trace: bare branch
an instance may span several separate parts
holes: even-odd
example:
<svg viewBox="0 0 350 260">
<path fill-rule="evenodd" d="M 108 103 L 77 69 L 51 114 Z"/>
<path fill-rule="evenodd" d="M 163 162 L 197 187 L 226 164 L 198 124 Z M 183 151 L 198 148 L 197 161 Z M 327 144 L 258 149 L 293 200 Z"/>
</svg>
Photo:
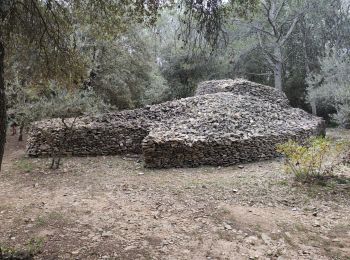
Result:
<svg viewBox="0 0 350 260">
<path fill-rule="evenodd" d="M 256 34 L 258 35 L 259 43 L 260 46 L 270 66 L 273 67 L 274 65 L 274 58 L 272 56 L 266 49 L 262 42 L 261 36 L 259 32 Z"/>
<path fill-rule="evenodd" d="M 276 12 L 276 13 L 277 18 L 280 14 L 286 3 L 286 0 L 283 0 L 280 6 Z"/>
<path fill-rule="evenodd" d="M 270 2 L 269 0 L 269 6 L 267 6 L 267 19 L 273 30 L 276 37 L 279 35 L 278 32 L 277 28 L 276 23 L 277 16 L 275 16 L 274 11 L 274 2 Z"/>
<path fill-rule="evenodd" d="M 298 15 L 294 17 L 293 21 L 288 31 L 281 39 L 278 44 L 279 44 L 279 46 L 285 45 L 284 44 L 285 42 L 289 37 L 293 31 L 295 27 L 295 26 L 299 20 L 300 16 L 299 13 Z"/>
</svg>

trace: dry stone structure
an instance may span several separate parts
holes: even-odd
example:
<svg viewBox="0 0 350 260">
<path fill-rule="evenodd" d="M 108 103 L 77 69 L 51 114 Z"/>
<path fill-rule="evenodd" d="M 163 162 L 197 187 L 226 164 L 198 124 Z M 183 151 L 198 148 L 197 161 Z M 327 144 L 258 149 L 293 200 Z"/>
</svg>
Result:
<svg viewBox="0 0 350 260">
<path fill-rule="evenodd" d="M 289 139 L 302 140 L 312 135 L 324 134 L 325 128 L 323 120 L 313 116 L 300 109 L 292 108 L 284 94 L 275 89 L 240 79 L 202 82 L 199 86 L 194 97 L 172 101 L 139 109 L 106 114 L 96 117 L 86 117 L 78 118 L 75 124 L 74 132 L 68 142 L 61 142 L 63 153 L 76 156 L 97 155 L 112 155 L 130 153 L 143 154 L 145 166 L 157 168 L 209 165 L 230 165 L 272 158 L 278 155 L 275 150 L 276 145 Z M 29 156 L 48 156 L 53 148 L 57 147 L 65 134 L 60 120 L 53 119 L 34 123 L 29 134 L 27 150 Z"/>
</svg>

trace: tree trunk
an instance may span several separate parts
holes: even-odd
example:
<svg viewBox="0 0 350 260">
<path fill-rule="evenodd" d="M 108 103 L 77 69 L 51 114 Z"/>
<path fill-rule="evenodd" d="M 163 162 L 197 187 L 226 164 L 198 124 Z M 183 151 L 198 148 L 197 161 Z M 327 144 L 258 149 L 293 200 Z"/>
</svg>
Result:
<svg viewBox="0 0 350 260">
<path fill-rule="evenodd" d="M 307 50 L 307 39 L 308 41 L 307 34 L 308 34 L 306 30 L 307 30 L 307 28 L 304 17 L 301 19 L 302 27 L 303 45 L 303 49 L 305 68 L 305 72 L 307 76 L 309 76 L 311 71 L 310 67 L 309 56 Z M 317 115 L 317 103 L 315 99 L 312 99 L 310 102 L 313 116 L 314 115 Z"/>
<path fill-rule="evenodd" d="M 22 124 L 20 125 L 19 136 L 18 140 L 19 142 L 23 141 L 23 134 L 24 128 L 24 124 Z"/>
<path fill-rule="evenodd" d="M 276 88 L 281 91 L 283 91 L 282 78 L 282 64 L 279 62 L 278 61 L 275 65 L 274 70 L 274 76 L 275 88 Z"/>
<path fill-rule="evenodd" d="M 310 102 L 311 103 L 312 113 L 313 115 L 317 115 L 317 107 L 316 102 L 313 98 Z"/>
<path fill-rule="evenodd" d="M 274 66 L 273 71 L 274 69 L 274 82 L 275 88 L 276 88 L 281 91 L 283 91 L 282 75 L 283 73 L 283 63 L 282 53 L 280 47 L 276 47 L 274 51 L 274 58 L 275 56 Z"/>
<path fill-rule="evenodd" d="M 6 139 L 7 119 L 6 112 L 6 103 L 5 90 L 4 73 L 4 69 L 5 49 L 4 44 L 0 39 L 0 172 L 1 170 L 2 162 L 3 158 Z"/>
</svg>

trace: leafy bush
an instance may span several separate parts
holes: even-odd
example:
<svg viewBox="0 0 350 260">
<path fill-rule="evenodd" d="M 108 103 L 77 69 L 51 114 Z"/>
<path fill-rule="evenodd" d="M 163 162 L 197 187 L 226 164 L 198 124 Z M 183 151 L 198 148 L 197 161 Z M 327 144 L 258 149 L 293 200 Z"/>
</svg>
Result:
<svg viewBox="0 0 350 260">
<path fill-rule="evenodd" d="M 350 128 L 350 56 L 348 51 L 331 48 L 328 47 L 326 51 L 326 56 L 320 59 L 320 71 L 317 73 L 312 73 L 308 75 L 307 82 L 309 86 L 307 90 L 308 94 L 308 101 L 316 100 L 318 107 L 323 106 L 332 106 L 338 112 L 332 117 L 337 123 L 346 128 Z"/>
<path fill-rule="evenodd" d="M 155 57 L 152 53 L 152 47 L 148 41 L 151 37 L 145 30 L 131 25 L 129 29 L 120 36 L 112 40 L 98 40 L 94 39 L 94 33 L 90 28 L 86 28 L 82 36 L 82 40 L 79 44 L 80 48 L 90 61 L 90 78 L 86 83 L 91 86 L 98 96 L 102 98 L 104 102 L 120 109 L 131 109 L 162 101 L 166 92 L 169 88 L 167 82 L 161 74 Z"/>
<path fill-rule="evenodd" d="M 312 137 L 303 145 L 291 140 L 286 143 L 277 146 L 277 151 L 285 156 L 285 172 L 295 175 L 297 180 L 308 181 L 316 178 L 318 179 L 332 175 L 337 167 L 344 163 L 348 155 L 350 146 L 348 142 L 341 141 L 335 142 L 328 138 L 316 137 Z"/>
</svg>

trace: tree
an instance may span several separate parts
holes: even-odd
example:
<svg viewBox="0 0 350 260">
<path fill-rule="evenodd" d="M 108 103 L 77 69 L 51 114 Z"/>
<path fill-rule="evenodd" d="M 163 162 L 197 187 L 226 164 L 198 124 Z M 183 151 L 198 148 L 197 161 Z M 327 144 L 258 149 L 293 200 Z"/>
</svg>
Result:
<svg viewBox="0 0 350 260">
<path fill-rule="evenodd" d="M 5 49 L 3 44 L 0 40 L 0 171 L 1 169 L 1 165 L 2 159 L 4 152 L 4 148 L 6 140 L 7 119 L 6 106 L 5 86 L 4 79 L 4 65 Z"/>
<path fill-rule="evenodd" d="M 284 50 L 284 46 L 294 30 L 296 25 L 307 6 L 299 7 L 305 1 L 291 0 L 263 0 L 259 1 L 210 1 L 209 7 L 201 5 L 196 6 L 189 11 L 185 11 L 184 28 L 185 44 L 192 38 L 192 42 L 196 44 L 203 42 L 215 47 L 221 47 L 220 44 L 228 41 L 228 33 L 225 27 L 229 22 L 233 22 L 236 26 L 245 26 L 249 28 L 251 33 L 255 34 L 258 44 L 264 55 L 266 63 L 274 73 L 274 83 L 275 87 L 281 90 L 283 89 L 283 67 L 285 59 Z M 241 17 L 250 19 L 237 19 L 236 11 L 241 12 Z M 205 1 L 199 1 L 201 4 Z"/>
<path fill-rule="evenodd" d="M 236 65 L 238 59 L 249 61 L 249 57 L 252 53 L 257 54 L 259 61 L 262 56 L 266 64 L 262 66 L 264 70 L 266 66 L 273 72 L 274 86 L 283 91 L 283 74 L 286 57 L 285 52 L 285 46 L 290 39 L 301 17 L 306 11 L 308 2 L 303 0 L 263 0 L 259 1 L 246 1 L 237 5 L 237 1 L 214 1 L 214 4 L 210 3 L 210 8 L 202 7 L 195 8 L 190 12 L 185 12 L 185 18 L 183 22 L 185 42 L 195 45 L 203 42 L 215 49 L 225 49 L 227 43 L 233 46 L 237 40 L 245 43 L 233 51 L 234 56 L 230 58 Z M 257 71 L 256 76 L 267 76 L 265 81 L 269 81 L 270 73 L 263 71 Z M 236 15 L 237 11 L 242 13 L 240 17 Z M 259 47 L 261 54 L 256 51 Z M 204 9 L 208 12 L 198 11 Z M 248 73 L 248 76 L 256 73 Z"/>
<path fill-rule="evenodd" d="M 67 60 L 66 64 L 69 64 L 70 59 L 72 52 L 69 50 L 65 35 L 69 32 L 68 21 L 64 18 L 68 13 L 68 9 L 62 1 L 40 1 L 38 0 L 24 1 L 3 0 L 0 4 L 0 170 L 6 137 L 6 111 L 5 82 L 4 75 L 6 58 L 11 55 L 11 44 L 22 43 L 27 43 L 21 47 L 38 49 L 37 53 L 41 60 L 47 61 L 51 60 L 50 64 L 48 63 L 47 70 L 45 70 L 46 76 L 57 74 L 61 74 L 60 66 L 56 66 L 63 60 Z M 5 57 L 6 49 L 8 52 Z"/>
<path fill-rule="evenodd" d="M 282 91 L 283 89 L 283 67 L 285 56 L 284 58 L 283 48 L 293 31 L 302 14 L 305 12 L 304 7 L 298 10 L 294 9 L 291 0 L 265 0 L 261 1 L 262 13 L 265 21 L 261 21 L 253 22 L 251 25 L 254 29 L 258 39 L 260 47 L 263 52 L 267 62 L 274 74 L 274 87 Z"/>
<path fill-rule="evenodd" d="M 350 31 L 349 27 L 350 21 L 350 4 L 340 0 L 328 1 L 322 0 L 310 6 L 310 10 L 302 16 L 299 30 L 302 36 L 302 48 L 304 60 L 305 71 L 307 76 L 311 74 L 313 70 L 319 68 L 319 61 L 318 57 L 326 56 L 326 50 L 327 46 L 337 48 L 335 49 L 347 48 L 348 43 L 350 40 Z M 317 114 L 317 100 L 309 100 L 311 105 L 313 114 Z"/>
<path fill-rule="evenodd" d="M 150 37 L 149 32 L 137 25 L 133 25 L 124 33 L 114 39 L 94 39 L 88 29 L 84 34 L 84 42 L 79 43 L 80 49 L 89 57 L 89 66 L 91 69 L 89 82 L 86 83 L 94 88 L 95 92 L 102 97 L 108 103 L 119 109 L 125 109 L 139 107 L 147 104 L 156 102 L 163 99 L 164 94 L 168 87 L 165 80 L 161 76 L 156 63 L 156 58 L 152 54 L 152 47 L 148 41 Z"/>
<path fill-rule="evenodd" d="M 129 25 L 135 22 L 139 23 L 152 24 L 158 19 L 159 9 L 181 5 L 190 13 L 194 14 L 206 36 L 210 36 L 210 32 L 214 28 L 208 25 L 215 25 L 216 14 L 221 14 L 222 7 L 224 1 L 218 0 L 201 1 L 197 0 L 144 0 L 140 1 L 128 0 L 88 0 L 84 1 L 78 0 L 1 0 L 0 5 L 0 170 L 6 137 L 6 112 L 4 71 L 6 60 L 14 54 L 11 50 L 11 45 L 20 46 L 20 53 L 24 49 L 33 49 L 40 69 L 37 77 L 37 81 L 52 79 L 68 81 L 70 87 L 74 86 L 85 77 L 84 72 L 84 61 L 80 59 L 80 54 L 76 45 L 76 29 L 88 24 L 98 38 L 104 39 L 114 38 L 127 29 Z M 234 6 L 247 6 L 247 3 L 256 2 L 256 0 L 245 1 L 241 0 L 231 0 L 230 3 Z"/>
<path fill-rule="evenodd" d="M 334 47 L 327 50 L 327 55 L 320 60 L 321 68 L 319 73 L 310 73 L 307 81 L 309 85 L 308 92 L 308 100 L 310 101 L 317 100 L 319 104 L 327 104 L 332 106 L 336 109 L 337 113 L 335 117 L 336 121 L 343 127 L 350 128 L 350 54 L 348 49 L 342 49 L 338 50 Z"/>
<path fill-rule="evenodd" d="M 154 54 L 156 56 L 162 74 L 169 84 L 168 99 L 174 99 L 186 97 L 193 95 L 198 82 L 205 80 L 226 78 L 234 76 L 230 72 L 231 67 L 232 51 L 228 49 L 224 41 L 226 39 L 227 29 L 225 23 L 226 16 L 245 16 L 236 9 L 240 6 L 246 11 L 251 9 L 256 1 L 182 1 L 183 5 L 175 9 L 167 10 L 163 12 L 161 18 L 157 21 L 153 36 Z"/>
<path fill-rule="evenodd" d="M 74 71 L 74 58 L 77 54 L 72 37 L 77 20 L 91 24 L 91 26 L 100 27 L 95 31 L 106 37 L 111 34 L 116 34 L 125 29 L 131 19 L 141 22 L 145 21 L 151 23 L 156 17 L 157 10 L 159 7 L 159 1 L 139 1 L 137 2 L 124 0 L 118 1 L 86 0 L 88 1 L 70 0 L 63 1 L 57 0 L 51 0 L 47 1 L 39 0 L 2 0 L 0 3 L 0 170 L 6 138 L 6 104 L 4 71 L 5 73 L 5 59 L 11 55 L 9 51 L 5 57 L 5 51 L 10 49 L 11 44 L 16 45 L 17 42 L 26 43 L 19 46 L 24 49 L 32 49 L 37 50 L 37 59 L 44 62 L 45 67 L 41 68 L 39 78 L 63 78 L 73 82 L 80 78 Z"/>
<path fill-rule="evenodd" d="M 307 84 L 305 80 L 309 73 L 320 70 L 319 57 L 325 56 L 325 48 L 327 44 L 341 48 L 348 48 L 350 23 L 349 4 L 341 0 L 330 1 L 326 0 L 315 1 L 293 0 L 263 1 L 250 20 L 232 19 L 234 23 L 226 23 L 226 29 L 229 40 L 229 47 L 232 51 L 232 59 L 234 66 L 232 73 L 261 83 L 275 85 L 274 69 L 282 66 L 282 77 L 278 82 L 282 82 L 283 89 L 293 106 L 309 110 L 311 105 L 306 99 L 306 92 Z M 268 20 L 268 9 L 276 9 L 276 6 L 280 8 L 280 14 L 276 22 L 281 38 L 276 38 L 271 24 Z M 281 41 L 287 35 L 294 23 L 294 18 L 298 20 L 288 37 L 280 48 L 283 59 L 275 59 L 274 50 L 277 42 Z M 312 112 L 316 114 L 315 100 L 311 104 Z M 275 60 L 280 61 L 280 65 L 275 66 Z M 319 112 L 326 116 L 325 112 L 322 108 Z"/>
<path fill-rule="evenodd" d="M 42 131 L 51 150 L 51 169 L 58 169 L 61 163 L 61 159 L 63 155 L 63 151 L 72 139 L 74 137 L 77 118 L 87 114 L 97 114 L 101 112 L 105 112 L 109 110 L 109 106 L 104 103 L 91 89 L 81 90 L 73 89 L 75 90 L 68 91 L 58 87 L 55 82 L 50 82 L 49 87 L 50 88 L 49 95 L 42 97 L 37 103 L 30 105 L 31 109 L 27 111 L 27 117 L 33 120 L 39 120 L 45 118 L 57 118 L 50 123 L 56 124 L 58 123 L 62 130 L 57 137 L 48 132 L 44 128 Z"/>
</svg>

